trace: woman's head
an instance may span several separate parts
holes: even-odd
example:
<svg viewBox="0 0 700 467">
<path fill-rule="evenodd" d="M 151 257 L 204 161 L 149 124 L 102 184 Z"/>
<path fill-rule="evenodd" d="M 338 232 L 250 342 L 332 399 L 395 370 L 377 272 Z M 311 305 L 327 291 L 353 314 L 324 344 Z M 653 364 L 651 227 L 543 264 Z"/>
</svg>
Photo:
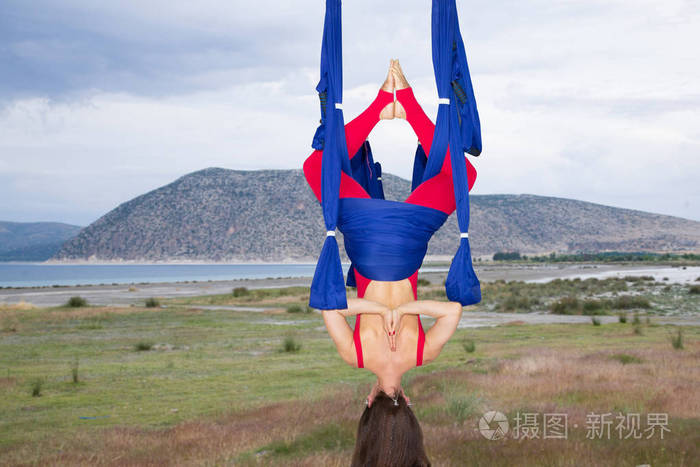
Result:
<svg viewBox="0 0 700 467">
<path fill-rule="evenodd" d="M 356 445 L 351 466 L 395 466 L 422 467 L 431 465 L 426 455 L 423 443 L 423 434 L 420 426 L 415 416 L 404 398 L 398 393 L 395 399 L 381 391 L 375 396 L 373 403 L 365 409 L 359 422 Z"/>
</svg>

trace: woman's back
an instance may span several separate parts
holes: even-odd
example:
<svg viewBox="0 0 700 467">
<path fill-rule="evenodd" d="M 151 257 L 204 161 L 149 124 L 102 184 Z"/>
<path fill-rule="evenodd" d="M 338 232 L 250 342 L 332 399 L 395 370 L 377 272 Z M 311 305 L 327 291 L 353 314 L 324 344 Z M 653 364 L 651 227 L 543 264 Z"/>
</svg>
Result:
<svg viewBox="0 0 700 467">
<path fill-rule="evenodd" d="M 355 342 L 356 350 L 358 354 L 358 365 L 363 367 L 375 373 L 380 372 L 395 371 L 401 374 L 410 369 L 422 363 L 422 346 L 424 342 L 424 336 L 418 315 L 409 315 L 402 317 L 401 321 L 396 333 L 395 351 L 392 351 L 389 339 L 384 329 L 384 320 L 382 316 L 374 314 L 363 314 L 356 317 Z M 380 303 L 391 309 L 397 308 L 401 305 L 414 300 L 414 295 L 412 287 L 408 279 L 398 281 L 371 281 L 366 290 L 363 298 Z"/>
</svg>

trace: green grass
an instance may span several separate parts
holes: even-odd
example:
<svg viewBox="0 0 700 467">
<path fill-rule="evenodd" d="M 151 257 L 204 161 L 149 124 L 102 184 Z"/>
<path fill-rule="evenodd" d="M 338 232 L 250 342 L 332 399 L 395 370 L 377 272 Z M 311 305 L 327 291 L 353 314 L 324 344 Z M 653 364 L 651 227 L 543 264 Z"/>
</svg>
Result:
<svg viewBox="0 0 700 467">
<path fill-rule="evenodd" d="M 0 430 L 0 458 L 22 442 L 40 447 L 45 438 L 71 439 L 72 435 L 115 426 L 140 427 L 151 431 L 202 417 L 206 419 L 285 401 L 303 400 L 332 393 L 340 388 L 368 388 L 374 377 L 368 372 L 351 368 L 340 359 L 318 313 L 274 313 L 197 309 L 192 305 L 235 299 L 252 306 L 270 300 L 300 300 L 308 294 L 308 287 L 253 291 L 239 298 L 231 295 L 180 298 L 185 304 L 159 308 L 135 307 L 126 311 L 88 306 L 73 310 L 59 307 L 0 313 L 0 391 L 0 407 L 4 408 Z M 629 324 L 615 322 L 601 326 L 552 324 L 458 329 L 435 362 L 409 371 L 407 381 L 460 369 L 475 377 L 498 373 L 504 359 L 527 354 L 535 348 L 611 352 L 622 364 L 635 364 L 635 350 L 661 343 L 669 349 L 669 332 L 679 332 L 675 326 L 659 325 L 645 326 L 643 334 L 632 334 Z M 349 449 L 354 439 L 355 418 L 349 423 L 319 426 L 292 438 L 265 442 L 239 459 L 268 459 L 271 466 L 311 453 L 327 439 L 330 451 Z M 465 422 L 482 408 L 486 394 L 473 392 L 468 379 L 439 390 L 443 397 L 433 403 L 413 406 L 421 421 L 451 424 Z M 493 287 L 503 300 L 540 291 L 542 295 L 532 296 L 544 305 L 560 294 L 578 290 L 582 312 L 590 282 L 563 281 L 546 287 L 505 283 Z M 679 342 L 688 347 L 700 337 L 700 327 L 685 327 Z M 673 290 L 673 301 L 698 299 L 676 286 Z M 621 287 L 618 282 L 610 282 L 599 290 Z M 290 351 L 284 351 L 286 336 L 291 339 Z M 247 301 L 251 296 L 259 296 L 259 302 Z M 359 402 L 365 394 L 357 394 L 359 418 Z M 433 320 L 425 319 L 427 330 Z M 87 420 L 80 416 L 101 417 Z"/>
<path fill-rule="evenodd" d="M 289 441 L 276 441 L 265 445 L 253 452 L 241 455 L 237 461 L 246 463 L 253 461 L 257 462 L 261 459 L 278 464 L 287 460 L 319 451 L 341 451 L 354 448 L 355 439 L 355 431 L 346 425 L 331 424 L 319 427 L 306 434 Z"/>
</svg>

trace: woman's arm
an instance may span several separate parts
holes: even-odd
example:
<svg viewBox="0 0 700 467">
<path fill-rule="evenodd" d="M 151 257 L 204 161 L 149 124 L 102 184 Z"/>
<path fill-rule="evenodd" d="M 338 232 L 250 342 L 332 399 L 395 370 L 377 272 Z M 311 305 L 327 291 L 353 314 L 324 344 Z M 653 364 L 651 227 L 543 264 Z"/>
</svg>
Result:
<svg viewBox="0 0 700 467">
<path fill-rule="evenodd" d="M 331 336 L 341 357 L 350 365 L 357 366 L 356 353 L 354 347 L 353 331 L 344 317 L 362 314 L 378 314 L 384 316 L 385 328 L 387 330 L 387 318 L 390 322 L 392 313 L 389 308 L 377 302 L 362 298 L 348 298 L 348 309 L 322 310 L 325 324 L 330 336 Z M 393 344 L 393 336 L 390 336 L 390 340 Z"/>
<path fill-rule="evenodd" d="M 462 305 L 458 302 L 445 302 L 430 300 L 418 300 L 403 304 L 396 309 L 396 314 L 395 321 L 398 321 L 402 315 L 409 314 L 413 314 L 418 315 L 423 314 L 436 318 L 435 324 L 426 332 L 423 359 L 425 363 L 432 361 L 439 355 L 444 345 L 452 335 L 456 329 L 462 314 Z"/>
</svg>

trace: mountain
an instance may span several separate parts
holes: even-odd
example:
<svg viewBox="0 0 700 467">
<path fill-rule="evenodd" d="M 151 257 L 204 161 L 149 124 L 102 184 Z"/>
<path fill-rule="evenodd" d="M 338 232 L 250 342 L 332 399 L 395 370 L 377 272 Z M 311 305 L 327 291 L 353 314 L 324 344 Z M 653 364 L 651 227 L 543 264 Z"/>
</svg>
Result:
<svg viewBox="0 0 700 467">
<path fill-rule="evenodd" d="M 82 227 L 58 222 L 18 222 L 0 221 L 0 261 L 43 261 L 51 257 L 58 252 L 64 242 L 78 234 Z"/>
<path fill-rule="evenodd" d="M 321 208 L 307 184 L 301 170 L 274 170 L 242 171 L 219 168 L 207 168 L 183 176 L 169 184 L 139 196 L 120 205 L 100 218 L 64 244 L 53 259 L 57 261 L 76 260 L 115 261 L 123 260 L 146 261 L 188 260 L 205 261 L 315 261 L 325 238 Z M 674 217 L 568 199 L 523 194 L 519 195 L 471 195 L 470 241 L 474 256 L 490 255 L 499 251 L 518 251 L 524 254 L 557 252 L 640 251 L 700 251 L 700 222 Z M 459 237 L 456 218 L 454 214 L 431 241 L 428 254 L 449 257 L 456 251 Z M 410 191 L 410 182 L 390 174 L 383 174 L 386 199 L 404 200 Z M 342 235 L 338 239 L 342 246 Z"/>
</svg>

